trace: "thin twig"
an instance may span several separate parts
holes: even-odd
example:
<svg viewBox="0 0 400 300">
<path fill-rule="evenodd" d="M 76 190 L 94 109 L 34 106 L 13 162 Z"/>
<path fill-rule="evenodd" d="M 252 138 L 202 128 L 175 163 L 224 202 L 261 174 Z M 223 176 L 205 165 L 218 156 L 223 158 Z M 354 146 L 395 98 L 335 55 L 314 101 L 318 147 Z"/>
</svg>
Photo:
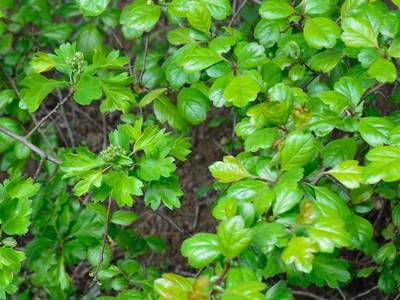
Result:
<svg viewBox="0 0 400 300">
<path fill-rule="evenodd" d="M 294 290 L 292 290 L 292 293 L 295 295 L 304 296 L 317 300 L 326 300 L 325 298 L 321 297 L 309 292 Z"/>
<path fill-rule="evenodd" d="M 20 92 L 19 90 L 15 83 L 15 82 L 7 73 L 7 72 L 2 69 L 1 69 L 3 73 L 9 82 L 11 86 L 11 87 L 17 96 L 20 101 L 21 98 Z M 49 141 L 46 135 L 40 130 L 38 130 L 40 134 L 49 148 L 51 152 L 55 155 L 55 152 L 53 147 Z M 30 115 L 35 125 L 37 125 L 37 121 L 38 122 L 35 116 L 31 113 Z"/>
<path fill-rule="evenodd" d="M 217 279 L 214 284 L 214 286 L 220 286 L 225 278 L 231 267 L 231 262 L 228 260 L 226 263 L 225 267 L 223 271 L 219 277 Z M 214 289 L 211 293 L 211 295 L 214 295 L 217 291 Z"/>
<path fill-rule="evenodd" d="M 43 124 L 46 120 L 56 112 L 61 105 L 62 105 L 68 100 L 72 93 L 72 91 L 70 91 L 67 96 L 66 96 L 59 102 L 57 104 L 51 111 L 38 122 L 35 126 L 25 137 L 28 138 Z"/>
<path fill-rule="evenodd" d="M 108 202 L 106 216 L 106 221 L 105 228 L 103 236 L 103 240 L 101 249 L 99 261 L 98 261 L 95 272 L 94 272 L 92 284 L 97 283 L 98 283 L 98 281 L 97 276 L 100 269 L 101 264 L 103 263 L 105 248 L 107 243 L 107 239 L 108 235 L 110 218 L 111 210 L 111 208 L 112 200 L 110 196 L 108 199 Z"/>
<path fill-rule="evenodd" d="M 42 158 L 47 160 L 58 165 L 61 163 L 59 160 L 53 157 L 48 155 L 42 150 L 28 141 L 26 138 L 15 133 L 2 126 L 0 126 L 0 132 L 3 133 L 12 138 L 28 147 L 31 150 Z"/>
<path fill-rule="evenodd" d="M 342 298 L 343 300 L 347 300 L 347 296 L 345 294 L 340 288 L 336 288 L 336 289 Z"/>
<path fill-rule="evenodd" d="M 228 26 L 231 26 L 235 20 L 238 15 L 239 15 L 241 11 L 248 1 L 249 0 L 244 0 L 238 8 L 237 10 L 232 17 L 228 24 Z"/>
<path fill-rule="evenodd" d="M 175 223 L 172 219 L 156 210 L 151 210 L 153 209 L 148 208 L 149 210 L 160 217 L 166 221 L 176 229 L 182 234 L 186 236 L 188 235 L 186 231 Z"/>
<path fill-rule="evenodd" d="M 375 286 L 363 292 L 358 294 L 355 296 L 349 299 L 352 300 L 357 299 L 367 295 L 377 289 L 378 289 L 378 286 Z"/>
<path fill-rule="evenodd" d="M 149 44 L 149 37 L 150 36 L 146 35 L 145 40 L 145 44 L 143 58 L 142 66 L 140 74 L 138 80 L 139 83 L 141 83 L 145 70 L 147 59 L 148 50 Z"/>
<path fill-rule="evenodd" d="M 40 174 L 42 169 L 43 169 L 44 163 L 46 161 L 45 157 L 41 157 L 40 161 L 33 178 L 33 181 L 36 182 Z"/>
<path fill-rule="evenodd" d="M 61 111 L 61 115 L 63 119 L 66 126 L 69 139 L 72 147 L 74 147 L 76 143 L 75 142 L 74 135 L 73 135 L 71 127 L 69 122 L 66 116 L 65 111 L 63 106 L 61 105 L 60 109 Z M 60 100 L 62 101 L 63 97 L 61 92 L 58 88 L 57 91 L 57 93 Z"/>
</svg>

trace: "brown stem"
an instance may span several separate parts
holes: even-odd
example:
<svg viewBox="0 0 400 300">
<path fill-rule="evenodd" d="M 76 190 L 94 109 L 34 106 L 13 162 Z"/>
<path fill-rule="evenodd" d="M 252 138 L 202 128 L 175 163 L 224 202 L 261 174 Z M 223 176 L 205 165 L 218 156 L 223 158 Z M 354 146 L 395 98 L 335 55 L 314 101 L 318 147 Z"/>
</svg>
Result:
<svg viewBox="0 0 400 300">
<path fill-rule="evenodd" d="M 224 280 L 231 267 L 231 261 L 228 260 L 226 263 L 225 267 L 223 271 L 219 277 L 217 279 L 214 284 L 214 286 L 220 286 Z M 212 295 L 216 293 L 218 291 L 214 290 L 213 290 L 211 294 Z"/>
<path fill-rule="evenodd" d="M 110 219 L 111 209 L 112 200 L 110 196 L 108 199 L 108 203 L 106 215 L 106 221 L 105 228 L 103 236 L 103 240 L 101 249 L 99 261 L 98 261 L 95 272 L 94 272 L 92 284 L 98 283 L 98 281 L 97 276 L 104 258 L 105 247 L 107 243 L 107 239 L 109 228 Z"/>
<path fill-rule="evenodd" d="M 48 155 L 42 150 L 28 141 L 26 138 L 15 133 L 2 126 L 0 126 L 0 132 L 6 135 L 23 144 L 29 148 L 31 150 L 42 158 L 47 160 L 58 165 L 62 163 L 57 159 L 53 157 Z"/>
<path fill-rule="evenodd" d="M 44 158 L 46 157 L 42 157 L 40 161 L 34 176 L 33 179 L 34 182 L 36 182 L 41 172 L 41 171 L 43 168 L 44 163 L 46 159 Z"/>
<path fill-rule="evenodd" d="M 238 8 L 237 10 L 232 17 L 228 24 L 228 26 L 231 26 L 237 17 L 240 13 L 241 11 L 248 1 L 249 0 L 244 0 Z"/>
<path fill-rule="evenodd" d="M 66 97 L 65 97 L 59 102 L 57 104 L 51 111 L 38 122 L 35 126 L 25 137 L 25 138 L 29 138 L 45 121 L 57 111 L 60 106 L 61 106 L 68 100 L 72 93 L 72 91 L 70 91 Z"/>
</svg>

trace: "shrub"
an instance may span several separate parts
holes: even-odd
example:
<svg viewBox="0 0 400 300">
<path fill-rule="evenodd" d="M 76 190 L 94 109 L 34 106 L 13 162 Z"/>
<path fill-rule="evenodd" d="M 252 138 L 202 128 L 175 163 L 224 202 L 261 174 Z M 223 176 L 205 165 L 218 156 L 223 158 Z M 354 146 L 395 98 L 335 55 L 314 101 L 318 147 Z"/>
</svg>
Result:
<svg viewBox="0 0 400 300">
<path fill-rule="evenodd" d="M 0 179 L 0 298 L 21 299 L 292 299 L 297 296 L 316 299 L 346 297 L 374 299 L 399 293 L 400 273 L 399 237 L 400 215 L 400 133 L 398 72 L 400 48 L 400 1 L 334 0 L 240 0 L 136 0 L 131 3 L 115 0 L 35 1 L 1 1 L 0 6 L 0 53 L 2 77 L 0 96 Z M 199 186 L 197 195 L 214 189 L 216 197 L 208 209 L 218 224 L 207 232 L 199 232 L 178 224 L 161 209 L 180 210 L 185 187 L 180 184 L 178 171 L 190 157 L 192 137 L 196 137 L 196 126 L 219 128 L 225 138 L 210 147 L 219 147 L 224 157 L 208 166 L 214 181 L 210 186 Z M 189 265 L 180 267 L 191 272 L 174 272 L 160 260 L 150 267 L 145 260 L 164 251 L 168 244 L 151 230 L 144 234 L 137 226 L 147 213 L 157 214 L 185 239 L 180 248 Z"/>
</svg>

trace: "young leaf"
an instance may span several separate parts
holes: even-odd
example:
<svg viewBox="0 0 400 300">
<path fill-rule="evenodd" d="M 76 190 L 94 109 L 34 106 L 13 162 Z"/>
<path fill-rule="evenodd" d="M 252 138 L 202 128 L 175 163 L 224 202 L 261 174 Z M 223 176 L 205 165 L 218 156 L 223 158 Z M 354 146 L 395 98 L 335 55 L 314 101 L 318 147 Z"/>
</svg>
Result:
<svg viewBox="0 0 400 300">
<path fill-rule="evenodd" d="M 223 255 L 227 258 L 232 258 L 238 255 L 248 247 L 252 239 L 253 234 L 251 230 L 245 227 L 244 219 L 240 216 L 236 216 L 226 221 L 223 221 L 218 227 L 217 233 L 219 242 Z"/>
<path fill-rule="evenodd" d="M 289 242 L 288 246 L 282 253 L 282 258 L 286 265 L 293 264 L 298 271 L 306 273 L 310 273 L 313 267 L 313 263 L 314 255 L 313 255 L 317 250 L 311 238 L 305 237 L 293 237 Z"/>
<path fill-rule="evenodd" d="M 237 76 L 226 86 L 224 91 L 223 96 L 228 102 L 232 102 L 235 106 L 242 107 L 255 100 L 257 96 L 260 91 L 260 87 L 257 81 L 252 78 L 248 76 Z"/>
<path fill-rule="evenodd" d="M 45 98 L 49 94 L 55 89 L 64 86 L 64 82 L 51 79 L 47 79 L 47 78 L 41 75 L 36 73 L 32 73 L 21 82 L 26 88 L 21 89 L 21 97 L 20 108 L 27 108 L 29 112 L 35 112 L 39 107 L 41 103 Z"/>
<path fill-rule="evenodd" d="M 135 177 L 126 175 L 122 173 L 118 172 L 110 172 L 107 178 L 107 182 L 111 189 L 111 195 L 116 201 L 119 206 L 132 206 L 133 202 L 133 196 L 140 196 L 143 194 L 142 191 L 143 184 L 140 180 Z"/>
<path fill-rule="evenodd" d="M 359 18 L 345 18 L 342 23 L 343 33 L 341 37 L 344 43 L 349 47 L 361 48 L 364 47 L 373 47 L 378 48 L 379 46 L 377 40 L 377 35 L 374 31 L 370 23 L 363 19 Z"/>
<path fill-rule="evenodd" d="M 373 63 L 368 71 L 368 75 L 369 75 L 377 80 L 378 82 L 385 83 L 387 82 L 392 83 L 397 79 L 397 70 L 394 64 L 390 61 L 385 59 L 379 58 Z"/>
<path fill-rule="evenodd" d="M 228 183 L 237 181 L 251 176 L 241 162 L 236 158 L 232 156 L 225 156 L 222 162 L 217 162 L 210 166 L 209 169 L 213 177 L 224 183 Z"/>
<path fill-rule="evenodd" d="M 188 258 L 190 265 L 196 268 L 202 268 L 208 265 L 214 261 L 220 254 L 221 256 L 221 251 L 217 235 L 213 234 L 203 233 L 199 233 L 186 240 L 182 244 L 181 249 L 182 255 Z"/>
<path fill-rule="evenodd" d="M 332 169 L 326 172 L 334 177 L 346 187 L 350 189 L 354 189 L 360 187 L 361 178 L 361 174 L 364 167 L 358 166 L 359 162 L 355 160 L 348 160 L 342 162 Z"/>
<path fill-rule="evenodd" d="M 368 184 L 374 184 L 382 180 L 386 182 L 392 182 L 396 181 L 400 179 L 400 147 L 388 146 L 381 147 L 377 147 L 369 151 L 366 156 L 366 159 L 371 162 L 364 169 L 362 176 L 363 181 Z"/>
</svg>

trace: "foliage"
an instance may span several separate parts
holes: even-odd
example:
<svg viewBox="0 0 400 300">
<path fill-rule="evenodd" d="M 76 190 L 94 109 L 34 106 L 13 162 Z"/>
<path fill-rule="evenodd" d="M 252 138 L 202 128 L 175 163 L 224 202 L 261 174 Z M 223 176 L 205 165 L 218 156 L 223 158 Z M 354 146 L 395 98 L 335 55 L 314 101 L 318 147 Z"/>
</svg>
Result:
<svg viewBox="0 0 400 300">
<path fill-rule="evenodd" d="M 354 281 L 366 278 L 384 294 L 398 294 L 400 282 L 399 228 L 400 224 L 400 129 L 398 72 L 400 62 L 400 1 L 364 0 L 282 0 L 246 1 L 210 0 L 136 0 L 132 1 L 102 0 L 52 1 L 0 1 L 0 63 L 2 74 L 0 85 L 0 179 L 0 298 L 23 299 L 212 299 L 293 299 L 297 289 L 314 286 L 339 290 Z M 180 209 L 183 192 L 178 175 L 179 161 L 190 159 L 192 129 L 204 125 L 211 127 L 223 124 L 234 132 L 222 148 L 225 157 L 209 166 L 218 196 L 210 211 L 219 224 L 213 231 L 189 233 L 181 246 L 181 253 L 198 275 L 175 274 L 160 263 L 157 267 L 143 265 L 144 258 L 165 251 L 166 243 L 154 234 L 142 236 L 134 225 L 143 209 L 160 214 L 160 208 Z M 102 140 L 97 148 L 82 138 L 78 147 L 64 114 L 68 139 L 64 141 L 55 121 L 49 122 L 67 104 L 89 119 L 90 111 L 96 110 L 95 122 Z M 80 295 L 76 277 L 87 265 L 90 282 Z"/>
</svg>

